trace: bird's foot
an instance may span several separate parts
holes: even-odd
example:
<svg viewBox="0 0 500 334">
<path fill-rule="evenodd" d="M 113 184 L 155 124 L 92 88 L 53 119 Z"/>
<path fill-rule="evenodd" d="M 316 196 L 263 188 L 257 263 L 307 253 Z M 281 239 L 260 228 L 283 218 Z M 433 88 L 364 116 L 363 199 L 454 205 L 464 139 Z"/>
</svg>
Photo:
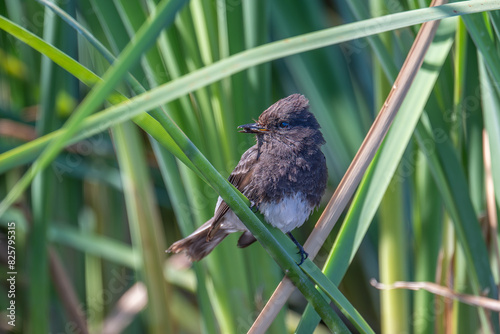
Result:
<svg viewBox="0 0 500 334">
<path fill-rule="evenodd" d="M 303 264 L 304 261 L 308 258 L 308 254 L 304 249 L 302 245 L 295 239 L 291 233 L 292 232 L 288 232 L 287 234 L 298 248 L 300 250 L 296 253 L 301 255 L 301 259 L 299 263 L 297 263 L 299 266 Z"/>
</svg>

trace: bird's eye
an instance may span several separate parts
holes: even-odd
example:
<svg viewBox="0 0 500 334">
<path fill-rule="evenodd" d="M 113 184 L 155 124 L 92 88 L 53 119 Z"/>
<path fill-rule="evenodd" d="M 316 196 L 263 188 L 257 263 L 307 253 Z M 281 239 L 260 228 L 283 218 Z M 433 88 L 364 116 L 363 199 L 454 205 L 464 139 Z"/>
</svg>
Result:
<svg viewBox="0 0 500 334">
<path fill-rule="evenodd" d="M 285 122 L 280 122 L 279 125 L 280 128 L 287 128 L 289 125 L 289 123 Z"/>
</svg>

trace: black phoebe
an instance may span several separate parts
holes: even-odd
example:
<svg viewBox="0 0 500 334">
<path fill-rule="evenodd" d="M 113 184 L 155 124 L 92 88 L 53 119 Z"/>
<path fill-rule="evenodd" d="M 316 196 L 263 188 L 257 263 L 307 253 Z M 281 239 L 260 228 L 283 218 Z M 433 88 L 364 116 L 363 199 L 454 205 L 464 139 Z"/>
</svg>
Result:
<svg viewBox="0 0 500 334">
<path fill-rule="evenodd" d="M 327 177 L 326 159 L 319 148 L 326 142 L 319 130 L 320 126 L 315 117 L 309 110 L 308 100 L 300 94 L 294 94 L 278 101 L 262 113 L 256 123 L 241 125 L 241 132 L 256 134 L 257 143 L 245 152 L 229 177 L 229 181 L 249 199 L 252 206 L 258 209 L 264 216 L 266 222 L 288 234 L 299 248 L 302 257 L 301 264 L 307 255 L 291 234 L 290 231 L 302 225 L 318 205 L 326 187 Z M 201 226 L 189 236 L 174 243 L 167 251 L 176 253 L 185 251 L 192 261 L 198 261 L 210 253 L 229 233 L 244 231 L 238 241 L 238 247 L 245 247 L 256 241 L 254 237 L 223 200 L 219 197 L 213 217 Z"/>
</svg>

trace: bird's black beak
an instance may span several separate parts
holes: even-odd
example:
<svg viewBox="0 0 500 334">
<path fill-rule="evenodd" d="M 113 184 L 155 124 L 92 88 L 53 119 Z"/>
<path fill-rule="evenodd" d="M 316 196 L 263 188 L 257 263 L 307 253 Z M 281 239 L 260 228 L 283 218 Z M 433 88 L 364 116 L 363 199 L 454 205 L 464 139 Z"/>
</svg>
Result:
<svg viewBox="0 0 500 334">
<path fill-rule="evenodd" d="M 258 123 L 252 123 L 250 124 L 246 124 L 238 126 L 239 129 L 243 129 L 238 132 L 247 133 L 263 133 L 269 131 L 269 130 Z"/>
</svg>

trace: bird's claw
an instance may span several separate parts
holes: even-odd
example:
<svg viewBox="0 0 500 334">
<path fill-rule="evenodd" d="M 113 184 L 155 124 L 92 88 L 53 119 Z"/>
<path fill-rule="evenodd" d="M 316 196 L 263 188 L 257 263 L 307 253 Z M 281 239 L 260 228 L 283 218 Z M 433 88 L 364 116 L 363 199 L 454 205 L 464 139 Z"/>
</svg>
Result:
<svg viewBox="0 0 500 334">
<path fill-rule="evenodd" d="M 302 245 L 295 239 L 291 233 L 292 232 L 289 232 L 287 233 L 299 250 L 299 251 L 296 253 L 301 255 L 301 259 L 299 263 L 297 263 L 298 266 L 302 265 L 304 261 L 308 258 L 308 254 L 304 249 Z"/>
<path fill-rule="evenodd" d="M 302 265 L 304 261 L 308 258 L 308 253 L 304 250 L 302 246 L 300 246 L 298 252 L 296 253 L 301 255 L 301 259 L 299 263 L 297 263 L 298 266 Z"/>
</svg>

